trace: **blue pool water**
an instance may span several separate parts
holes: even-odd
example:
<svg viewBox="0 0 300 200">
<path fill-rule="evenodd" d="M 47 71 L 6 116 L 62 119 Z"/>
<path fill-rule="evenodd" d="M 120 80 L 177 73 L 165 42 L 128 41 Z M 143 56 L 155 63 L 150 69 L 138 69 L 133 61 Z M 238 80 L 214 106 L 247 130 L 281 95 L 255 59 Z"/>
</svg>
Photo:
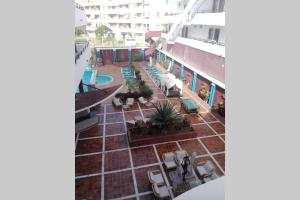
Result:
<svg viewBox="0 0 300 200">
<path fill-rule="evenodd" d="M 113 81 L 113 77 L 108 75 L 98 75 L 96 78 L 95 84 L 98 85 L 104 85 L 108 84 Z"/>
<path fill-rule="evenodd" d="M 90 82 L 90 81 L 92 74 L 92 70 L 86 70 L 83 75 L 82 80 L 83 83 L 85 84 L 89 84 Z"/>
</svg>

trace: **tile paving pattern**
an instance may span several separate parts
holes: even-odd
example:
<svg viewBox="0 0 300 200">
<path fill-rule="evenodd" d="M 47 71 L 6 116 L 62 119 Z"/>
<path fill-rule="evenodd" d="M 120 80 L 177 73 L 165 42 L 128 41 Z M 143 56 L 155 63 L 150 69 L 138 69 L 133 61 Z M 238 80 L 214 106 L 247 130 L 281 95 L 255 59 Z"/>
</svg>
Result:
<svg viewBox="0 0 300 200">
<path fill-rule="evenodd" d="M 76 191 L 75 195 L 77 200 L 95 200 L 112 199 L 116 198 L 121 199 L 136 199 L 145 200 L 154 198 L 147 176 L 147 170 L 154 169 L 162 170 L 168 179 L 168 174 L 163 164 L 160 162 L 162 153 L 180 149 L 185 149 L 189 154 L 193 152 L 197 153 L 197 162 L 201 161 L 210 160 L 214 163 L 217 172 L 220 176 L 224 175 L 225 167 L 225 129 L 223 123 L 218 121 L 214 116 L 209 113 L 202 113 L 200 117 L 193 114 L 188 114 L 187 117 L 192 123 L 194 128 L 197 132 L 197 138 L 159 144 L 149 145 L 141 147 L 129 148 L 126 135 L 125 120 L 133 119 L 136 117 L 148 117 L 154 110 L 149 107 L 143 106 L 137 103 L 130 109 L 126 110 L 114 108 L 111 104 L 104 104 L 96 108 L 97 115 L 100 119 L 100 125 L 84 132 L 79 133 L 79 136 L 76 142 L 75 173 L 75 185 Z M 167 101 L 163 94 L 152 81 L 152 87 L 157 87 L 154 91 L 154 95 L 160 98 L 162 102 Z M 178 98 L 170 98 L 170 102 L 177 108 L 180 109 L 180 102 Z M 147 76 L 144 70 L 140 69 L 142 77 Z M 181 114 L 186 114 L 185 110 L 181 109 Z"/>
</svg>

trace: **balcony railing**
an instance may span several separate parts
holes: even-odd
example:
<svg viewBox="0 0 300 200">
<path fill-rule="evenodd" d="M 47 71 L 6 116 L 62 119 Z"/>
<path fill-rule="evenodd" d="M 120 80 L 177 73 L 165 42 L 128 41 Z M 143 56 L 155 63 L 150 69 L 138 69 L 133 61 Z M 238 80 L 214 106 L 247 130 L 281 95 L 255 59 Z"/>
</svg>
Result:
<svg viewBox="0 0 300 200">
<path fill-rule="evenodd" d="M 194 37 L 188 36 L 190 37 L 182 37 L 184 38 L 196 40 L 201 41 L 207 43 L 214 44 L 222 46 L 225 46 L 225 43 L 215 41 L 215 40 L 206 39 Z"/>
<path fill-rule="evenodd" d="M 75 65 L 77 61 L 86 49 L 88 48 L 89 44 L 88 42 L 84 43 L 77 43 L 74 45 L 79 44 L 83 44 L 84 45 L 83 48 L 76 52 L 75 53 Z"/>
</svg>

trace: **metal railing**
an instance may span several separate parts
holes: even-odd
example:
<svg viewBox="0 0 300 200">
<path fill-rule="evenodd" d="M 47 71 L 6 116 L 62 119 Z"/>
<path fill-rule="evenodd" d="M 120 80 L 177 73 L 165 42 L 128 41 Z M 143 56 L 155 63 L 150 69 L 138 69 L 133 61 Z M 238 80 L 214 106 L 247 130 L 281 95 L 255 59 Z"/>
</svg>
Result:
<svg viewBox="0 0 300 200">
<path fill-rule="evenodd" d="M 85 43 L 75 43 L 75 45 L 78 44 L 85 44 L 83 48 L 79 51 L 75 52 L 75 65 L 77 61 L 83 53 L 87 48 L 89 45 L 89 43 L 87 42 Z"/>
</svg>

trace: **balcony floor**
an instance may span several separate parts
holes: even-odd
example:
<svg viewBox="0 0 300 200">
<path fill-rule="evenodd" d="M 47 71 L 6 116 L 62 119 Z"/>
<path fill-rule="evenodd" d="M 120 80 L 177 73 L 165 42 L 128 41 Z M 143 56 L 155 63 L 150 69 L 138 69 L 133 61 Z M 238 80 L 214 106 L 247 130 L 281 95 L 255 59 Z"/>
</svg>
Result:
<svg viewBox="0 0 300 200">
<path fill-rule="evenodd" d="M 161 161 L 162 154 L 169 151 L 174 151 L 178 149 L 185 149 L 188 153 L 197 152 L 197 161 L 211 160 L 214 164 L 217 170 L 218 176 L 223 176 L 225 172 L 225 128 L 223 122 L 219 121 L 214 115 L 209 112 L 204 112 L 203 117 L 199 117 L 194 114 L 186 114 L 183 110 L 179 111 L 191 120 L 193 126 L 197 132 L 197 137 L 195 138 L 164 143 L 160 143 L 140 147 L 130 148 L 127 141 L 125 122 L 137 116 L 145 117 L 152 113 L 155 109 L 142 106 L 138 102 L 129 110 L 124 110 L 119 108 L 115 108 L 108 102 L 97 107 L 97 114 L 100 120 L 100 124 L 96 127 L 76 135 L 75 168 L 75 175 L 76 199 L 81 200 L 85 199 L 89 200 L 96 199 L 154 199 L 151 187 L 147 177 L 147 171 L 155 169 L 161 170 L 167 177 L 166 183 L 170 185 L 168 174 Z M 165 96 L 146 73 L 142 68 L 141 74 L 146 83 L 154 89 L 154 96 L 159 97 L 160 101 L 170 101 L 176 108 L 180 109 L 180 102 L 179 98 L 166 98 Z M 207 109 L 199 104 L 202 110 L 206 111 Z"/>
</svg>

